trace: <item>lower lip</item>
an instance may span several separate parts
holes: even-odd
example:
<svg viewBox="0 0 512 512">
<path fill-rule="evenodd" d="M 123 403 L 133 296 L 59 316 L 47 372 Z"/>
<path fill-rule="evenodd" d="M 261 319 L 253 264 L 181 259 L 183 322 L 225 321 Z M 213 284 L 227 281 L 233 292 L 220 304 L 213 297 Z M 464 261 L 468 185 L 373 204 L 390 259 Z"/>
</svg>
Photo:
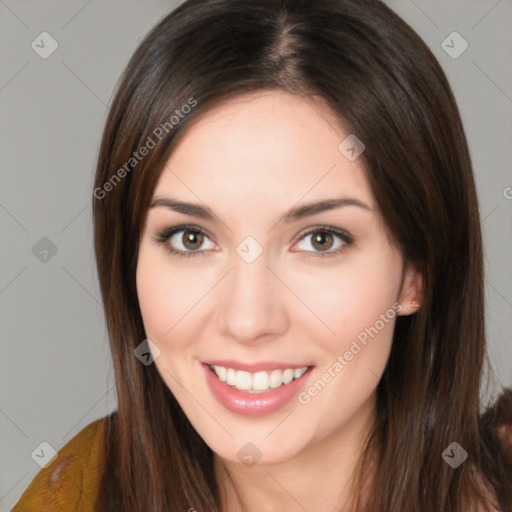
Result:
<svg viewBox="0 0 512 512">
<path fill-rule="evenodd" d="M 220 403 L 229 410 L 235 413 L 246 416 L 255 417 L 260 417 L 277 411 L 299 393 L 306 383 L 313 367 L 309 367 L 307 371 L 299 378 L 287 384 L 273 390 L 257 394 L 240 391 L 221 381 L 210 367 L 211 366 L 201 363 L 206 373 L 206 379 L 212 392 Z"/>
</svg>

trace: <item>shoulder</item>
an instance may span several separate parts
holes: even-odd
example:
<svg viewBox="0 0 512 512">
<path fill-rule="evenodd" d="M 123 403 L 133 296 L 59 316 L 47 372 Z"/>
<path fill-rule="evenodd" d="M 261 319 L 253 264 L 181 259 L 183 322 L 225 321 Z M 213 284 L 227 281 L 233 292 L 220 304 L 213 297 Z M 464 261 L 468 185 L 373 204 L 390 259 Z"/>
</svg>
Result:
<svg viewBox="0 0 512 512">
<path fill-rule="evenodd" d="M 60 449 L 52 461 L 38 472 L 17 502 L 11 512 L 39 512 L 51 510 L 55 512 L 66 511 L 93 511 L 98 494 L 105 461 L 103 435 L 107 416 L 91 422 L 80 431 Z"/>
<path fill-rule="evenodd" d="M 485 495 L 490 497 L 490 509 L 482 512 L 497 512 L 503 510 L 509 510 L 512 504 L 512 388 L 504 388 L 493 403 L 489 405 L 479 419 L 480 432 L 484 443 L 488 461 L 493 460 L 486 465 L 489 472 L 484 479 L 485 487 L 489 494 Z M 499 505 L 496 490 L 491 488 L 488 477 L 498 484 L 501 490 L 503 504 Z"/>
<path fill-rule="evenodd" d="M 497 398 L 495 402 L 490 406 L 486 410 L 480 419 L 480 425 L 483 436 L 494 437 L 495 441 L 499 444 L 499 448 L 505 456 L 505 460 L 512 464 L 512 388 L 505 388 Z"/>
</svg>

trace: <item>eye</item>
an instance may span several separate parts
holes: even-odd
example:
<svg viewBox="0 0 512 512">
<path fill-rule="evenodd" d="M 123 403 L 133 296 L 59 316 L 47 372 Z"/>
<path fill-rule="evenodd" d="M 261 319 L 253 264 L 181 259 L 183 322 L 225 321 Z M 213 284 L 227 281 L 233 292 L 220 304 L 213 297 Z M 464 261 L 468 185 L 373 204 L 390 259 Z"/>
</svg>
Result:
<svg viewBox="0 0 512 512">
<path fill-rule="evenodd" d="M 308 231 L 299 238 L 299 243 L 306 241 L 310 236 L 312 240 L 304 244 L 306 247 L 299 248 L 305 252 L 307 257 L 327 257 L 334 256 L 346 250 L 349 246 L 353 244 L 353 240 L 351 236 L 344 231 L 331 227 L 326 226 L 322 227 L 317 227 Z M 314 250 L 309 250 L 307 246 L 312 247 Z M 334 241 L 337 237 L 338 242 Z"/>
<path fill-rule="evenodd" d="M 209 240 L 207 233 L 202 229 L 196 226 L 173 226 L 175 227 L 166 228 L 157 234 L 153 240 L 159 243 L 166 244 L 169 253 L 175 255 L 182 257 L 187 257 L 204 255 L 206 251 L 215 247 L 210 240 L 210 245 L 202 248 L 205 240 Z"/>
</svg>

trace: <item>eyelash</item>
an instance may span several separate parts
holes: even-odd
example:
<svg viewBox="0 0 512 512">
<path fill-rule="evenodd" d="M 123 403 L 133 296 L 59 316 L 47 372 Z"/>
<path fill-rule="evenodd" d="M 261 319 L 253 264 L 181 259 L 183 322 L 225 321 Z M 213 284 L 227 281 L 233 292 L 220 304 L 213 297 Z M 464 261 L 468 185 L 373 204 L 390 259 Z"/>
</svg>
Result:
<svg viewBox="0 0 512 512">
<path fill-rule="evenodd" d="M 315 233 L 328 233 L 338 237 L 345 243 L 337 249 L 327 252 L 303 251 L 307 257 L 331 257 L 344 252 L 347 248 L 353 244 L 353 239 L 349 234 L 342 230 L 328 226 L 319 226 L 309 230 L 301 236 L 298 241 L 301 241 L 308 236 Z M 165 228 L 158 233 L 153 239 L 154 242 L 164 244 L 175 234 L 181 231 L 191 231 L 197 234 L 201 234 L 209 238 L 209 234 L 197 226 L 189 225 L 181 225 L 172 227 Z M 207 251 L 203 250 L 195 251 L 183 251 L 174 249 L 167 247 L 169 254 L 181 257 L 188 257 L 205 256 Z"/>
</svg>

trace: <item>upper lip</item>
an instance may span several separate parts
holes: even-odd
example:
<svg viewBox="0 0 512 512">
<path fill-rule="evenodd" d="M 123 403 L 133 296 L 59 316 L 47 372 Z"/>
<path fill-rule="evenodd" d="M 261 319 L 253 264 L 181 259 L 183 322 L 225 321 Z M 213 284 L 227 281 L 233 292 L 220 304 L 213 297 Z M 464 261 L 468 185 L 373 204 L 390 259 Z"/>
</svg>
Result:
<svg viewBox="0 0 512 512">
<path fill-rule="evenodd" d="M 293 364 L 284 362 L 270 361 L 264 361 L 252 363 L 246 363 L 230 360 L 210 360 L 202 362 L 207 365 L 220 366 L 253 373 L 260 371 L 271 371 L 277 369 L 294 369 L 313 366 L 309 364 Z"/>
</svg>

